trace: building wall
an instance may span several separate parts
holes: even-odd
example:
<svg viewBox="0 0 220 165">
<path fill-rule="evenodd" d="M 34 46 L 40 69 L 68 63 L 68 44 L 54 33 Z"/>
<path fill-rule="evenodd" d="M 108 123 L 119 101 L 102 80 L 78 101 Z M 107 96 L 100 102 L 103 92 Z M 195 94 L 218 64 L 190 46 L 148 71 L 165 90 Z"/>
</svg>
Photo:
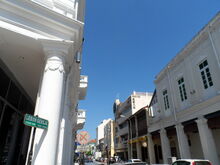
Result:
<svg viewBox="0 0 220 165">
<path fill-rule="evenodd" d="M 28 146 L 29 138 L 31 130 L 31 127 L 26 126 L 23 124 L 24 116 L 27 113 L 33 115 L 34 109 L 34 105 L 31 100 L 27 95 L 20 85 L 14 78 L 5 66 L 3 69 L 3 64 L 0 59 L 0 75 L 1 79 L 0 94 L 0 164 L 24 164 L 25 162 Z"/>
<path fill-rule="evenodd" d="M 97 138 L 97 146 L 99 144 L 99 140 L 104 139 L 104 135 L 105 131 L 104 132 L 105 125 L 112 119 L 105 119 L 107 120 L 103 120 L 100 125 L 99 124 L 96 130 L 97 131 L 96 135 L 97 134 L 96 140 Z"/>
<path fill-rule="evenodd" d="M 114 127 L 114 122 L 113 120 L 109 120 L 104 127 L 104 146 L 109 155 L 107 156 L 111 157 L 114 156 L 114 134 L 115 136 Z"/>
<path fill-rule="evenodd" d="M 190 157 L 188 153 L 188 148 L 182 144 L 189 145 L 189 149 L 191 158 L 200 158 L 211 159 L 211 161 L 216 162 L 213 164 L 219 163 L 219 140 L 219 125 L 217 122 L 214 128 L 205 122 L 210 121 L 215 118 L 215 120 L 219 120 L 220 100 L 220 57 L 220 48 L 217 46 L 220 42 L 220 12 L 181 50 L 156 77 L 155 83 L 158 102 L 158 107 L 151 105 L 149 114 L 151 115 L 148 122 L 149 126 L 148 132 L 152 132 L 165 129 L 174 125 L 181 124 L 194 121 L 197 130 L 188 127 L 187 133 L 183 131 L 186 136 L 180 136 L 175 141 L 178 145 L 177 147 L 178 155 L 186 156 L 187 155 Z M 164 161 L 170 156 L 170 150 L 174 143 L 172 142 L 167 143 L 166 132 L 161 140 L 163 140 L 164 147 L 163 152 L 166 158 Z M 205 147 L 204 140 L 209 140 L 211 144 Z M 182 128 L 178 129 L 180 134 Z M 158 113 L 158 108 L 162 112 Z M 173 139 L 176 135 L 171 135 Z M 203 140 L 203 144 L 199 141 Z M 182 149 L 182 153 L 180 153 L 180 149 Z M 203 136 L 207 135 L 209 138 Z M 207 154 L 211 152 L 214 154 Z"/>
<path fill-rule="evenodd" d="M 174 62 L 171 61 L 167 68 L 163 70 L 163 74 L 159 78 L 155 80 L 159 103 L 159 108 L 162 110 L 165 117 L 171 116 L 174 111 L 178 112 L 186 109 L 194 105 L 206 100 L 219 94 L 220 86 L 219 82 L 220 80 L 220 71 L 219 66 L 217 62 L 216 56 L 214 54 L 212 45 L 208 37 L 207 32 L 202 40 L 198 43 L 192 49 L 187 52 L 184 52 L 182 56 L 178 56 L 178 60 Z M 199 64 L 206 59 L 207 59 L 212 79 L 214 85 L 208 89 L 204 89 L 199 68 Z M 187 96 L 187 100 L 182 102 L 181 99 L 179 90 L 178 81 L 182 76 L 184 79 L 185 87 Z M 169 107 L 166 111 L 163 98 L 163 94 L 162 94 L 165 89 L 167 89 L 168 95 L 169 105 L 170 103 Z M 216 37 L 216 42 L 219 42 Z M 217 33 L 216 31 L 213 35 Z"/>
<path fill-rule="evenodd" d="M 148 105 L 149 105 L 151 98 L 153 94 L 151 93 L 137 92 L 133 92 L 127 99 L 126 101 L 122 102 L 121 102 L 118 100 L 116 100 L 114 105 L 115 125 L 116 128 L 115 129 L 117 130 L 115 136 L 115 150 L 116 154 L 120 155 L 122 159 L 127 160 L 129 155 L 131 151 L 128 151 L 128 148 L 130 144 L 128 144 L 129 134 L 129 129 L 128 118 L 130 117 L 144 107 L 145 107 Z M 141 146 L 140 149 L 138 150 L 141 150 Z M 140 157 L 140 152 L 139 155 Z"/>
<path fill-rule="evenodd" d="M 81 55 L 83 38 L 84 14 L 85 0 L 72 0 L 68 1 L 54 0 L 36 0 L 18 1 L 8 0 L 6 1 L 0 1 L 0 34 L 4 39 L 0 47 L 1 52 L 0 57 L 3 62 L 8 68 L 18 83 L 35 104 L 35 114 L 49 121 L 50 125 L 46 134 L 41 130 L 37 129 L 34 140 L 33 159 L 35 164 L 56 164 L 70 164 L 72 161 L 72 150 L 74 123 L 76 110 L 78 105 L 79 95 L 78 95 L 80 79 L 80 61 L 75 60 L 77 55 Z M 50 153 L 49 157 L 45 157 L 45 153 Z M 44 147 L 48 145 L 50 147 Z"/>
</svg>

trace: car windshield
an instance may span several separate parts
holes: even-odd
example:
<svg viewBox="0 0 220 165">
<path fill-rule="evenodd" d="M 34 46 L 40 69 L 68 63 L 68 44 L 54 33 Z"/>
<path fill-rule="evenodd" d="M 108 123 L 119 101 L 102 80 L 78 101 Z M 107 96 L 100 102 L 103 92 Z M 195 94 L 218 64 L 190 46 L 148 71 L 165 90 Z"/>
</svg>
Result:
<svg viewBox="0 0 220 165">
<path fill-rule="evenodd" d="M 141 160 L 133 160 L 133 162 L 141 162 Z"/>
</svg>

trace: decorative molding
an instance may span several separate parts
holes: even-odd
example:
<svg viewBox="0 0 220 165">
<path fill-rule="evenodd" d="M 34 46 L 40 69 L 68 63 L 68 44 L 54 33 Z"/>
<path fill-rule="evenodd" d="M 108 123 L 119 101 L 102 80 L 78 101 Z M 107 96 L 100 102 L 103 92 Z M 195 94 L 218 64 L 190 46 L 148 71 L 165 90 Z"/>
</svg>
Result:
<svg viewBox="0 0 220 165">
<path fill-rule="evenodd" d="M 20 1 L 8 0 L 6 1 L 0 1 L 0 16 L 5 19 L 9 20 L 13 20 L 9 22 L 12 23 L 16 24 L 16 26 L 25 25 L 25 28 L 33 30 L 35 32 L 45 36 L 48 37 L 67 39 L 78 41 L 78 39 L 82 38 L 82 32 L 84 24 L 84 23 L 81 22 L 67 17 L 52 10 L 48 8 L 38 4 L 30 0 L 24 1 Z"/>
<path fill-rule="evenodd" d="M 58 70 L 61 72 L 63 72 L 65 70 L 69 72 L 70 68 L 70 67 L 73 63 L 74 56 L 73 51 L 74 53 L 74 42 L 70 41 L 57 40 L 39 39 L 40 43 L 41 41 L 43 51 L 44 51 L 46 63 L 45 70 L 46 72 L 48 69 L 52 71 Z M 48 63 L 50 64 L 47 64 Z M 51 64 L 52 63 L 54 64 Z"/>
<path fill-rule="evenodd" d="M 45 67 L 45 72 L 49 71 L 47 70 L 54 71 L 59 71 L 61 73 L 65 73 L 65 71 L 62 61 L 58 61 L 55 59 L 48 59 Z"/>
</svg>

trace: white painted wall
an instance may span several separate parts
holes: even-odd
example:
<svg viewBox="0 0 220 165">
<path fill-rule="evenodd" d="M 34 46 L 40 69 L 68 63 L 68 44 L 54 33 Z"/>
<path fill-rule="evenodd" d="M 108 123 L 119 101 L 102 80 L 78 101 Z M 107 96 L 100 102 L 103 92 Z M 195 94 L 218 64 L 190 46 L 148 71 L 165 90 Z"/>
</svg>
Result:
<svg viewBox="0 0 220 165">
<path fill-rule="evenodd" d="M 97 142 L 97 146 L 99 144 L 99 140 L 103 139 L 104 137 L 104 129 L 105 125 L 112 119 L 105 119 L 107 120 L 103 120 L 100 125 L 99 124 L 96 130 L 97 132 L 96 131 L 97 138 L 96 136 Z"/>
<path fill-rule="evenodd" d="M 218 61 L 220 58 L 220 49 L 218 45 L 220 42 L 220 25 L 218 22 L 214 24 L 216 27 L 210 32 L 212 36 L 214 44 L 214 48 L 208 33 L 206 29 L 201 36 L 197 36 L 199 39 L 195 41 L 193 39 L 193 44 L 190 42 L 188 45 L 188 49 L 179 53 L 157 76 L 155 82 L 157 93 L 159 108 L 161 110 L 165 117 L 173 116 L 174 112 L 178 113 L 179 112 L 187 109 L 195 105 L 205 101 L 216 96 L 220 94 L 220 67 Z M 204 89 L 200 71 L 198 65 L 205 59 L 207 59 L 212 79 L 214 85 L 208 89 Z M 177 80 L 183 76 L 184 79 L 187 96 L 188 99 L 182 102 L 180 96 L 178 84 Z M 167 88 L 170 107 L 168 110 L 165 110 L 163 96 L 162 91 Z"/>
<path fill-rule="evenodd" d="M 220 107 L 220 59 L 220 13 L 218 13 L 179 53 L 169 63 L 156 77 L 155 82 L 158 100 L 158 106 L 162 114 L 154 113 L 154 118 L 150 119 L 148 131 L 153 132 L 165 127 L 165 128 L 179 123 L 197 118 L 219 111 Z M 192 158 L 204 158 L 203 152 L 207 148 L 202 148 L 199 133 L 189 133 L 191 144 L 190 149 Z M 199 64 L 205 60 L 208 60 L 208 65 L 211 75 L 213 86 L 209 87 L 205 90 L 200 72 Z M 183 101 L 181 99 L 177 80 L 183 76 L 187 95 L 187 100 Z M 219 143 L 220 132 L 219 128 L 210 130 L 213 134 L 218 156 L 219 157 L 220 141 Z M 168 93 L 170 108 L 165 111 L 163 96 L 163 90 L 166 89 Z M 215 154 L 212 161 L 218 162 L 217 157 Z M 160 116 L 162 120 L 153 120 Z M 210 139 L 211 142 L 214 139 Z"/>
<path fill-rule="evenodd" d="M 149 105 L 151 99 L 153 94 L 151 93 L 137 92 L 133 92 L 133 94 L 131 96 L 131 106 L 132 114 L 136 113 L 137 111 L 146 106 Z"/>
</svg>

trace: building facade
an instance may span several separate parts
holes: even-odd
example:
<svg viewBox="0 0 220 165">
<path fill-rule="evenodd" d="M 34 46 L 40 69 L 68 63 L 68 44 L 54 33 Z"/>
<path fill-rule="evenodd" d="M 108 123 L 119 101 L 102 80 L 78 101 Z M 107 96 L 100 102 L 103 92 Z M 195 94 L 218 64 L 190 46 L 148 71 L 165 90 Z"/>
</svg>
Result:
<svg viewBox="0 0 220 165">
<path fill-rule="evenodd" d="M 109 158 L 114 156 L 115 152 L 114 145 L 115 127 L 114 120 L 110 119 L 106 124 L 104 127 L 104 141 L 105 153 L 105 157 Z"/>
<path fill-rule="evenodd" d="M 131 159 L 139 159 L 145 162 L 149 162 L 148 154 L 147 135 L 147 115 L 148 106 L 142 108 L 134 114 L 129 117 L 127 121 L 128 123 L 129 134 L 128 139 L 128 158 Z"/>
<path fill-rule="evenodd" d="M 152 99 L 149 111 L 148 126 L 149 153 L 155 153 L 150 155 L 151 163 L 158 163 L 162 162 L 167 163 L 171 157 L 184 158 L 194 158 L 209 159 L 214 164 L 220 164 L 220 97 L 220 46 L 220 12 L 180 51 L 175 58 L 171 60 L 167 66 L 155 78 L 156 90 Z"/>
<path fill-rule="evenodd" d="M 152 93 L 137 92 L 133 92 L 128 98 L 125 102 L 120 102 L 120 100 L 119 99 L 115 100 L 115 102 L 113 106 L 113 110 L 115 118 L 115 151 L 116 155 L 120 157 L 123 160 L 128 160 L 128 141 L 129 129 L 127 120 L 130 116 L 134 114 L 139 110 L 144 107 L 148 105 L 151 99 L 152 95 Z"/>
<path fill-rule="evenodd" d="M 35 165 L 45 164 L 49 165 L 62 164 L 72 164 L 72 157 L 75 126 L 74 122 L 77 120 L 78 100 L 85 97 L 87 85 L 86 76 L 80 78 L 80 73 L 82 54 L 83 35 L 84 23 L 84 0 L 28 0 L 24 1 L 6 0 L 2 0 L 0 4 L 0 71 L 1 75 L 0 118 L 0 164 L 20 164 L 31 163 Z M 39 115 L 38 116 L 49 121 L 49 125 L 47 130 L 37 128 L 36 131 L 22 124 L 24 114 Z"/>
<path fill-rule="evenodd" d="M 106 153 L 105 147 L 106 147 L 104 143 L 105 129 L 106 124 L 113 119 L 106 119 L 102 121 L 100 125 L 97 126 L 96 131 L 96 146 L 97 152 L 101 152 L 101 156 L 104 157 L 106 156 L 105 152 Z"/>
</svg>

